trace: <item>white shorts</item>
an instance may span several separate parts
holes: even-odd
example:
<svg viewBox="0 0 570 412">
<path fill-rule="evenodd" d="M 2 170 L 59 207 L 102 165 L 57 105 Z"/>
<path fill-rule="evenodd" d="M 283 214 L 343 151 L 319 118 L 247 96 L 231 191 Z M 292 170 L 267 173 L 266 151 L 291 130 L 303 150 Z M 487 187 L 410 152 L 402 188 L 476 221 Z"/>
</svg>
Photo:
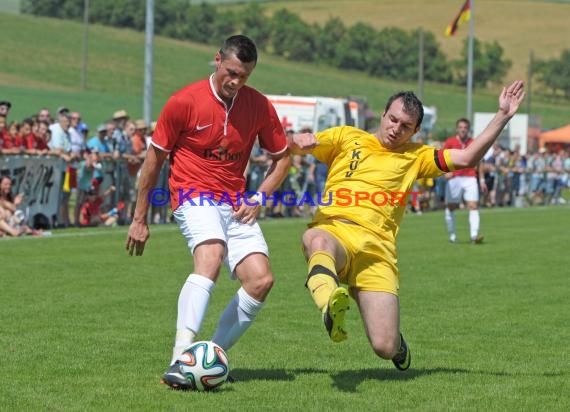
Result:
<svg viewBox="0 0 570 412">
<path fill-rule="evenodd" d="M 235 267 L 247 256 L 253 253 L 261 253 L 269 257 L 268 248 L 260 228 L 257 222 L 252 225 L 241 223 L 232 218 L 233 210 L 229 204 L 211 205 L 206 202 L 201 205 L 197 199 L 194 203 L 185 202 L 174 211 L 173 215 L 176 220 L 192 254 L 198 245 L 208 240 L 219 239 L 225 243 L 226 247 L 225 261 L 230 271 L 230 278 L 235 279 Z"/>
<path fill-rule="evenodd" d="M 451 178 L 447 181 L 445 197 L 445 203 L 459 204 L 463 198 L 467 202 L 471 201 L 475 202 L 479 202 L 479 186 L 478 188 L 476 177 L 468 176 L 459 176 Z"/>
</svg>

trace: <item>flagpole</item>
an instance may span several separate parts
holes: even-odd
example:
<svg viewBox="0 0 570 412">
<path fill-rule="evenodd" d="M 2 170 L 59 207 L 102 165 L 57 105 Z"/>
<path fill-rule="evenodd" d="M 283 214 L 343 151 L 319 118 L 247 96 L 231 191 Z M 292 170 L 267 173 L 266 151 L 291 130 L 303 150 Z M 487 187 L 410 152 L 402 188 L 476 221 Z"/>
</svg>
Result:
<svg viewBox="0 0 570 412">
<path fill-rule="evenodd" d="M 418 85 L 419 99 L 423 101 L 424 81 L 424 37 L 423 28 L 420 28 L 419 33 L 419 45 L 418 68 Z"/>
<path fill-rule="evenodd" d="M 472 123 L 472 105 L 473 83 L 473 54 L 474 32 L 474 23 L 475 19 L 474 6 L 475 0 L 471 0 L 470 3 L 469 33 L 468 42 L 468 55 L 467 78 L 467 107 L 466 116 Z"/>
<path fill-rule="evenodd" d="M 152 120 L 153 75 L 153 62 L 154 28 L 154 0 L 146 0 L 145 40 L 145 51 L 144 74 L 143 109 L 144 119 L 150 127 Z"/>
<path fill-rule="evenodd" d="M 84 0 L 83 29 L 83 52 L 82 59 L 81 82 L 81 90 L 86 90 L 87 86 L 87 81 L 88 59 L 88 37 L 89 15 L 89 0 Z"/>
<path fill-rule="evenodd" d="M 529 53 L 528 76 L 527 83 L 525 86 L 526 91 L 527 95 L 526 94 L 527 106 L 527 113 L 529 117 L 529 121 L 531 116 L 532 88 L 532 83 L 531 85 L 532 80 L 534 65 L 534 54 L 533 50 L 530 50 Z"/>
</svg>

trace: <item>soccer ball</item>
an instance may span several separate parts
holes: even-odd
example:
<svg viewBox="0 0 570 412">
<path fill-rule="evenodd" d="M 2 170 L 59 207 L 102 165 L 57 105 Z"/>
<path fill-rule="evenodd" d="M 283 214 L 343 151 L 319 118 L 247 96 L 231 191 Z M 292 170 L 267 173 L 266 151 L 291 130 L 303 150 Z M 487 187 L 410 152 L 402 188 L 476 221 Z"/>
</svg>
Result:
<svg viewBox="0 0 570 412">
<path fill-rule="evenodd" d="M 228 358 L 224 350 L 213 341 L 199 341 L 194 343 L 184 351 L 179 359 L 180 366 L 180 370 L 191 385 L 192 389 L 199 391 L 207 391 L 215 388 L 223 384 L 227 379 L 229 372 L 229 363 Z"/>
</svg>

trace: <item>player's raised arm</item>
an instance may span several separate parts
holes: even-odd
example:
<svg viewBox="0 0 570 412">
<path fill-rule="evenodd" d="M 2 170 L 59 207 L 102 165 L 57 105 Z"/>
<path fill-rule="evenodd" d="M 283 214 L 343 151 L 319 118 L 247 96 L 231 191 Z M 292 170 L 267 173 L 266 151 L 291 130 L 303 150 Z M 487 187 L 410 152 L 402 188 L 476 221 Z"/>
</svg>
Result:
<svg viewBox="0 0 570 412">
<path fill-rule="evenodd" d="M 451 161 L 456 169 L 460 169 L 468 167 L 475 167 L 500 134 L 503 129 L 518 110 L 519 106 L 525 95 L 523 81 L 517 80 L 508 87 L 504 87 L 499 97 L 499 107 L 497 113 L 484 130 L 474 139 L 473 143 L 466 148 L 461 150 L 455 149 L 450 150 Z"/>
</svg>

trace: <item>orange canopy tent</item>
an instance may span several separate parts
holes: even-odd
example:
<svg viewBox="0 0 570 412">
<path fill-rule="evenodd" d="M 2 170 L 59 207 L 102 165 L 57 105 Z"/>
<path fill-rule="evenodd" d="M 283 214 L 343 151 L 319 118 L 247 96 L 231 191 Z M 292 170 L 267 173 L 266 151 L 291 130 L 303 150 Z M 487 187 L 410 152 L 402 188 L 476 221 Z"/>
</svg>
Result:
<svg viewBox="0 0 570 412">
<path fill-rule="evenodd" d="M 570 144 L 570 124 L 561 128 L 556 129 L 541 133 L 539 136 L 539 146 L 543 148 L 545 144 L 563 143 L 561 144 Z"/>
</svg>

